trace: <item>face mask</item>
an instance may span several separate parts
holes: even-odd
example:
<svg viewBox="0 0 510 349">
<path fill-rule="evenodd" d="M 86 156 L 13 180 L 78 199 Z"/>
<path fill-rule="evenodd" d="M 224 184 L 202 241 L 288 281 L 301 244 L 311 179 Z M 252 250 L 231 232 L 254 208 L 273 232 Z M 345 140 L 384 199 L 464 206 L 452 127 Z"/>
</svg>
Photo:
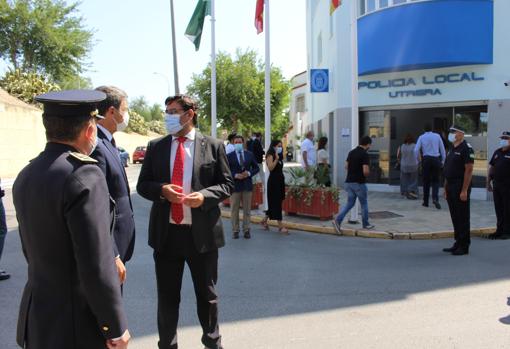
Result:
<svg viewBox="0 0 510 349">
<path fill-rule="evenodd" d="M 94 137 L 94 141 L 90 143 L 91 145 L 91 149 L 88 154 L 89 156 L 94 152 L 96 148 L 98 143 L 97 132 L 97 127 L 96 129 L 95 135 Z"/>
<path fill-rule="evenodd" d="M 278 154 L 281 154 L 283 152 L 283 148 L 281 147 L 276 147 L 276 150 Z"/>
<path fill-rule="evenodd" d="M 257 137 L 253 136 L 250 138 L 254 141 L 256 138 Z"/>
<path fill-rule="evenodd" d="M 129 121 L 129 115 L 128 111 L 126 111 L 122 114 L 123 118 L 123 121 L 120 123 L 119 123 L 116 125 L 117 131 L 123 131 L 127 128 Z"/>
<path fill-rule="evenodd" d="M 234 144 L 235 150 L 238 152 L 242 152 L 243 150 L 243 144 L 237 143 L 239 144 Z"/>
<path fill-rule="evenodd" d="M 453 133 L 449 133 L 448 136 L 448 140 L 450 143 L 454 143 L 456 139 L 456 135 Z"/>
<path fill-rule="evenodd" d="M 184 125 L 180 125 L 180 115 L 178 114 L 170 114 L 166 113 L 164 118 L 166 130 L 170 135 L 174 135 L 181 131 Z"/>
<path fill-rule="evenodd" d="M 500 139 L 499 144 L 500 147 L 505 148 L 503 147 L 508 147 L 509 145 L 509 140 L 505 139 Z"/>
</svg>

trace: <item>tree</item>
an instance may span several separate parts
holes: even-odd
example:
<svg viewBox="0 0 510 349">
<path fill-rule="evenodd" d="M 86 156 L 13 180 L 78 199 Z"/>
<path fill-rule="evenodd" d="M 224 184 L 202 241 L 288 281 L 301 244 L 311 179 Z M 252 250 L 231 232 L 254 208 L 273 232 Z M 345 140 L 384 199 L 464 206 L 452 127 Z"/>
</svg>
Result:
<svg viewBox="0 0 510 349">
<path fill-rule="evenodd" d="M 63 0 L 0 0 L 0 57 L 12 65 L 13 70 L 20 69 L 24 72 L 36 73 L 49 76 L 51 80 L 59 83 L 74 76 L 78 76 L 83 71 L 84 61 L 91 47 L 92 31 L 84 29 L 82 18 L 75 15 L 79 3 L 73 3 L 69 5 Z"/>
<path fill-rule="evenodd" d="M 25 73 L 18 69 L 18 70 L 7 72 L 5 76 L 0 81 L 0 86 L 4 89 L 11 95 L 29 104 L 38 104 L 34 100 L 35 96 L 52 91 L 56 91 L 61 90 L 59 86 L 46 80 L 45 78 L 35 73 Z"/>
<path fill-rule="evenodd" d="M 217 117 L 220 127 L 229 132 L 233 130 L 239 133 L 247 134 L 253 131 L 264 131 L 264 66 L 258 58 L 256 52 L 249 49 L 244 52 L 237 48 L 234 60 L 229 54 L 220 52 L 217 56 L 216 64 L 217 78 Z M 285 111 L 288 107 L 290 92 L 290 84 L 283 76 L 279 68 L 271 67 L 271 101 L 272 129 L 273 137 L 280 137 L 287 131 L 288 119 L 285 115 Z M 210 63 L 201 74 L 192 76 L 192 82 L 187 88 L 188 93 L 196 99 L 199 105 L 199 127 L 204 132 L 208 132 L 210 128 L 211 118 L 210 112 L 211 108 L 211 68 Z"/>
<path fill-rule="evenodd" d="M 133 99 L 130 103 L 130 109 L 135 111 L 144 118 L 146 122 L 155 121 L 163 121 L 163 110 L 161 106 L 156 103 L 150 106 L 144 96 L 140 96 Z"/>
</svg>

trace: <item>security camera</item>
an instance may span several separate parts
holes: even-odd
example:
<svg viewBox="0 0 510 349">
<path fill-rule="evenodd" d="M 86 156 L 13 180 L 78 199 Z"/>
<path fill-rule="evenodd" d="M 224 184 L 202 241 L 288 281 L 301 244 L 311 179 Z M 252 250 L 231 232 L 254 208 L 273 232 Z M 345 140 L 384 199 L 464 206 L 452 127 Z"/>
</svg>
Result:
<svg viewBox="0 0 510 349">
<path fill-rule="evenodd" d="M 506 81 L 505 83 L 504 81 L 504 85 L 507 87 L 510 86 L 510 81 Z"/>
</svg>

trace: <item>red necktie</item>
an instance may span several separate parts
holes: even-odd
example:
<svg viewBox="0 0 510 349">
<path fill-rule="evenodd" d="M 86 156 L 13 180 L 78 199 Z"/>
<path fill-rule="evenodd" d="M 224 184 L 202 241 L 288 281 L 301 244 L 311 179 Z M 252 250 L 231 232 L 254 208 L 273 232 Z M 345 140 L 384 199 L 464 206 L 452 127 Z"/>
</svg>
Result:
<svg viewBox="0 0 510 349">
<path fill-rule="evenodd" d="M 181 187 L 183 186 L 184 163 L 185 153 L 183 144 L 188 138 L 184 137 L 177 138 L 178 142 L 178 146 L 176 152 L 173 167 L 173 171 L 171 179 L 171 184 L 177 185 Z M 171 205 L 171 217 L 173 221 L 177 224 L 181 223 L 184 217 L 183 208 L 183 204 L 173 203 Z"/>
</svg>

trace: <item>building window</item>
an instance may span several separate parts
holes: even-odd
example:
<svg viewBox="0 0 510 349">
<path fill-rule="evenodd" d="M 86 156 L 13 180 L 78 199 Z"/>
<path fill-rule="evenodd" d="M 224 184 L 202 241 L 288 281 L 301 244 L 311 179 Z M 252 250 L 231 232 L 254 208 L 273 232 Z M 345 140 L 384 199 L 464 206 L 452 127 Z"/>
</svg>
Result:
<svg viewBox="0 0 510 349">
<path fill-rule="evenodd" d="M 296 98 L 295 106 L 296 110 L 295 109 L 296 113 L 299 112 L 305 112 L 305 96 L 303 95 L 301 95 Z"/>
<path fill-rule="evenodd" d="M 423 0 L 359 0 L 359 15 L 362 16 L 369 13 L 382 9 L 393 6 L 420 1 L 425 1 Z"/>
<path fill-rule="evenodd" d="M 376 0 L 367 0 L 367 12 L 372 12 L 376 10 Z"/>
<path fill-rule="evenodd" d="M 379 8 L 384 8 L 388 6 L 388 0 L 380 0 L 379 3 Z"/>
<path fill-rule="evenodd" d="M 317 40 L 317 62 L 319 66 L 322 62 L 322 57 L 323 59 L 322 52 L 322 33 L 320 33 Z"/>
</svg>

